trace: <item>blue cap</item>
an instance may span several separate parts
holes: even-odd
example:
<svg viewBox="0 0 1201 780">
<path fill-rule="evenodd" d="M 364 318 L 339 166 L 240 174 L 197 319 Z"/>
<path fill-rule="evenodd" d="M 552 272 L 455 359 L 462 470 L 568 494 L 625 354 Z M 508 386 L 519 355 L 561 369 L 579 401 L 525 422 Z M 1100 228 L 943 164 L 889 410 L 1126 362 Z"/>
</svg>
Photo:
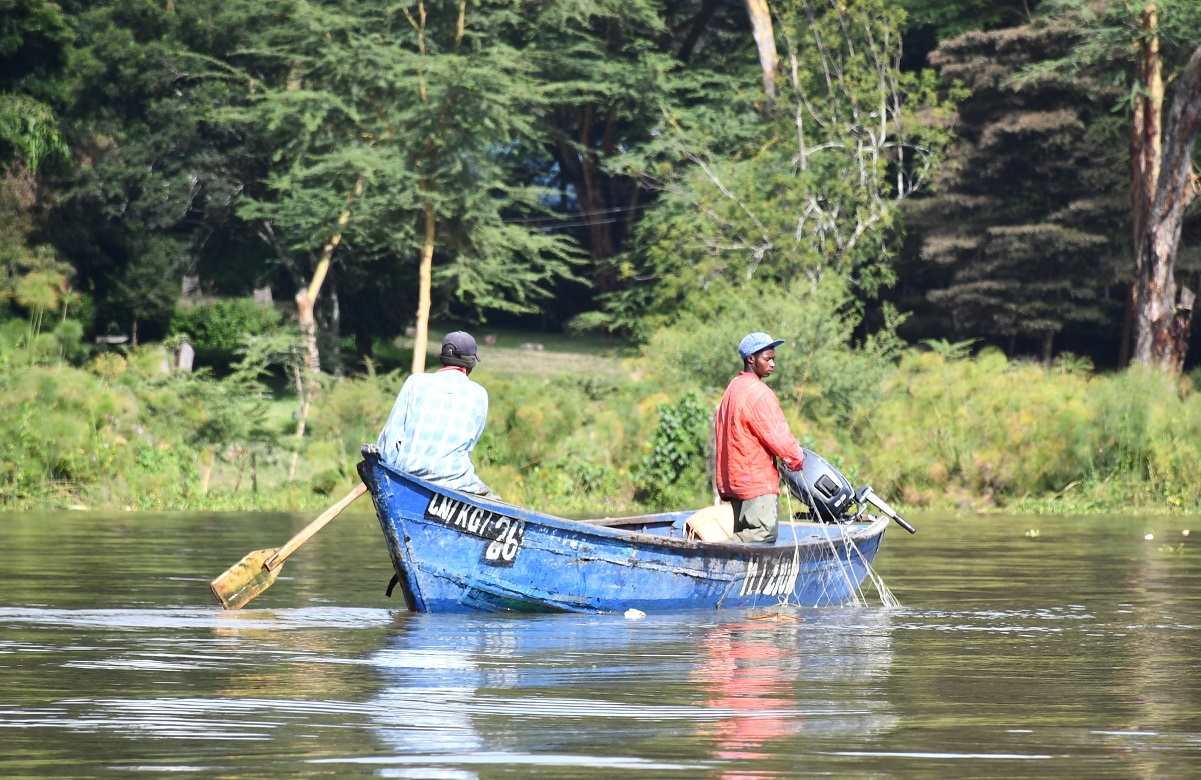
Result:
<svg viewBox="0 0 1201 780">
<path fill-rule="evenodd" d="M 769 348 L 773 348 L 784 343 L 784 339 L 777 339 L 773 340 L 768 334 L 761 332 L 755 332 L 744 337 L 740 343 L 738 350 L 741 357 L 744 360 L 754 354 Z"/>
</svg>

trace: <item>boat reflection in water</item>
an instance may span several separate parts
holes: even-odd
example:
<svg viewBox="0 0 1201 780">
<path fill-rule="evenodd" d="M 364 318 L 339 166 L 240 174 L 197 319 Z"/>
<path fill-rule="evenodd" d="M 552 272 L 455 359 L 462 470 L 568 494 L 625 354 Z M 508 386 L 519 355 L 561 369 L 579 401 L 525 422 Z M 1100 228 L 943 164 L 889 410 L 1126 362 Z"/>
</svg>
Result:
<svg viewBox="0 0 1201 780">
<path fill-rule="evenodd" d="M 792 687 L 784 675 L 796 675 L 798 656 L 795 649 L 783 647 L 781 642 L 772 641 L 778 634 L 757 626 L 743 624 L 719 627 L 703 641 L 707 657 L 693 675 L 694 680 L 705 685 L 711 694 L 706 703 L 711 709 L 728 711 L 730 716 L 717 721 L 702 723 L 697 731 L 711 741 L 714 757 L 733 760 L 765 757 L 761 749 L 769 741 L 799 733 L 804 727 L 804 718 L 795 716 L 793 701 L 785 696 Z"/>
<path fill-rule="evenodd" d="M 379 696 L 369 704 L 378 737 L 392 755 L 373 759 L 386 776 L 471 778 L 490 777 L 515 766 L 553 767 L 555 777 L 596 776 L 597 770 L 681 771 L 733 778 L 786 768 L 818 738 L 841 749 L 896 725 L 882 685 L 891 664 L 891 613 L 883 608 L 771 612 L 663 613 L 637 621 L 615 616 L 511 616 L 398 614 L 395 638 L 371 659 L 384 678 Z"/>
</svg>

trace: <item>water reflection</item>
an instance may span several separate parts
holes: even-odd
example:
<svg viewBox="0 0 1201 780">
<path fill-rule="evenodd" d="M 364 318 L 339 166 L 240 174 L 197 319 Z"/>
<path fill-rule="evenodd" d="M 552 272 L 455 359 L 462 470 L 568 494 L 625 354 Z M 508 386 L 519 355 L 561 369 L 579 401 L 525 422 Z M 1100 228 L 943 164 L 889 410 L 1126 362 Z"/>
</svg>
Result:
<svg viewBox="0 0 1201 780">
<path fill-rule="evenodd" d="M 783 697 L 786 682 L 785 671 L 797 659 L 794 654 L 769 640 L 781 632 L 764 631 L 764 626 L 747 623 L 718 626 L 703 642 L 706 659 L 692 676 L 710 691 L 708 707 L 733 712 L 732 717 L 701 725 L 697 731 L 711 742 L 714 757 L 726 760 L 761 758 L 765 755 L 757 750 L 770 740 L 802 731 L 803 717 L 789 717 L 791 701 Z M 745 778 L 749 775 L 722 773 L 725 778 Z"/>
<path fill-rule="evenodd" d="M 125 515 L 112 523 L 82 514 L 0 519 L 0 744 L 0 776 L 114 776 L 190 772 L 204 776 L 472 778 L 541 777 L 606 780 L 623 774 L 635 777 L 779 778 L 808 774 L 912 778 L 978 776 L 1157 778 L 1193 776 L 1201 735 L 1201 557 L 1194 547 L 1143 541 L 1156 528 L 1133 518 L 1044 518 L 1038 538 L 1022 535 L 1034 519 L 978 518 L 923 519 L 922 536 L 885 542 L 882 575 L 908 607 L 791 611 L 804 621 L 756 620 L 757 612 L 655 615 L 633 622 L 618 616 L 435 616 L 400 613 L 382 592 L 390 570 L 374 524 L 346 517 L 288 562 L 288 573 L 246 611 L 224 614 L 210 599 L 207 580 L 267 538 L 287 538 L 311 518 Z"/>
<path fill-rule="evenodd" d="M 753 620 L 754 615 L 672 614 L 632 622 L 619 616 L 403 616 L 386 647 L 370 659 L 383 675 L 384 685 L 370 707 L 380 740 L 409 771 L 417 771 L 418 755 L 430 759 L 421 771 L 458 765 L 456 777 L 477 777 L 480 770 L 471 768 L 482 751 L 504 764 L 552 763 L 560 767 L 664 766 L 665 755 L 676 759 L 672 766 L 728 778 L 753 777 L 744 768 L 758 759 L 772 765 L 790 740 L 808 729 L 836 738 L 841 731 L 861 735 L 892 729 L 896 719 L 878 687 L 891 662 L 889 616 L 884 610 L 845 610 L 783 613 L 783 620 Z"/>
</svg>

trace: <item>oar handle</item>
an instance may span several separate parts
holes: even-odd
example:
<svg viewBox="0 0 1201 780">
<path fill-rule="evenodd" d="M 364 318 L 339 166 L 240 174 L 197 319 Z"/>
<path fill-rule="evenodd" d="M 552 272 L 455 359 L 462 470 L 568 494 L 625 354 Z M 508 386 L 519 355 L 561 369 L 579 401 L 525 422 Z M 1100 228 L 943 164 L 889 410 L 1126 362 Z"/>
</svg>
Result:
<svg viewBox="0 0 1201 780">
<path fill-rule="evenodd" d="M 366 484 L 359 484 L 342 499 L 323 513 L 293 537 L 269 559 L 265 562 L 264 567 L 271 570 L 278 569 L 288 557 L 337 516 L 350 504 L 366 492 Z"/>
</svg>

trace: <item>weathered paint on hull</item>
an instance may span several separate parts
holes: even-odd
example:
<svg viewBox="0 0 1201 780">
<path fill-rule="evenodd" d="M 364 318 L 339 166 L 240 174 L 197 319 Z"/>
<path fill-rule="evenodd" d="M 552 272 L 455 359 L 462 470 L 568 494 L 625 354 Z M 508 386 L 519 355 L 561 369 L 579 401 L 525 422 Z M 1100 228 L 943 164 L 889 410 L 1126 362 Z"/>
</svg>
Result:
<svg viewBox="0 0 1201 780">
<path fill-rule="evenodd" d="M 705 543 L 670 536 L 672 524 L 691 512 L 677 512 L 616 521 L 576 522 L 442 488 L 398 472 L 381 463 L 371 447 L 365 447 L 360 473 L 371 493 L 391 557 L 410 610 L 428 612 L 516 611 L 613 612 L 634 608 L 644 611 L 762 607 L 781 605 L 820 606 L 850 601 L 867 573 L 889 520 L 857 525 L 783 524 L 776 545 Z"/>
</svg>

